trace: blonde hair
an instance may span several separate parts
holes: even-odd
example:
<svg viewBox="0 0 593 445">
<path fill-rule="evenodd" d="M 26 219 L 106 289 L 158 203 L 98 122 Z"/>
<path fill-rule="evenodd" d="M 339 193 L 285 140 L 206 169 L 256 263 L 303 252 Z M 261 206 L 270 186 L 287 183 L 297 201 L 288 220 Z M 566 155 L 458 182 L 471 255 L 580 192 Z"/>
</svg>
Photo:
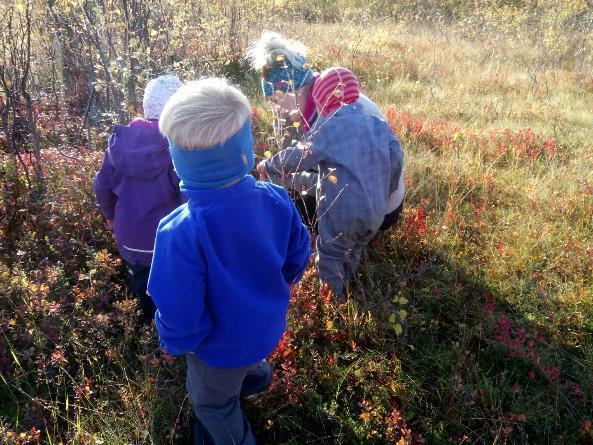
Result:
<svg viewBox="0 0 593 445">
<path fill-rule="evenodd" d="M 210 77 L 187 83 L 178 90 L 167 102 L 160 116 L 159 125 L 160 131 L 178 147 L 188 149 L 209 147 L 223 142 L 239 131 L 251 114 L 250 104 L 246 96 L 225 79 Z"/>
<path fill-rule="evenodd" d="M 251 44 L 249 49 L 246 54 L 247 59 L 249 60 L 253 69 L 258 70 L 271 65 L 276 61 L 276 57 L 279 50 L 293 62 L 295 56 L 299 56 L 306 57 L 307 52 L 306 48 L 301 42 L 295 41 L 290 41 L 280 34 L 272 31 L 264 31 L 258 41 Z"/>
</svg>

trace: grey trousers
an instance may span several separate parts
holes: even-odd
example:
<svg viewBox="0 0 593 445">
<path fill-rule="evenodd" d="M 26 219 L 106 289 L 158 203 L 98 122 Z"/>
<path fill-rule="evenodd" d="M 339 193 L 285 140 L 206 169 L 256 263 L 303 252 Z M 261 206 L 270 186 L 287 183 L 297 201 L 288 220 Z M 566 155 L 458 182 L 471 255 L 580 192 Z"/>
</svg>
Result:
<svg viewBox="0 0 593 445">
<path fill-rule="evenodd" d="M 186 385 L 191 401 L 196 420 L 194 435 L 195 439 L 194 443 L 202 445 L 252 445 L 256 444 L 249 422 L 242 412 L 240 405 L 240 398 L 263 391 L 269 386 L 272 374 L 270 365 L 265 361 L 239 368 L 216 368 L 208 365 L 196 355 L 191 353 L 186 355 L 187 367 L 187 376 Z"/>
</svg>

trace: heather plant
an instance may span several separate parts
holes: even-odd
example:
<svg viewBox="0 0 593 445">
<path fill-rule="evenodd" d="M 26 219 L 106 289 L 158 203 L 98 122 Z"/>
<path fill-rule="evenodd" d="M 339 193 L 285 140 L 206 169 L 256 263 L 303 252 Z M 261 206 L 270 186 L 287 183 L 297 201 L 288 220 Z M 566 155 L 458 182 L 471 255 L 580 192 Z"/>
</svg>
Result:
<svg viewBox="0 0 593 445">
<path fill-rule="evenodd" d="M 240 57 L 248 42 L 266 28 L 278 29 L 310 46 L 310 63 L 320 68 L 344 64 L 358 75 L 364 92 L 380 105 L 406 152 L 406 205 L 399 225 L 376 239 L 367 250 L 355 287 L 343 305 L 321 293 L 313 266 L 292 301 L 287 331 L 271 359 L 276 372 L 270 393 L 246 409 L 260 443 L 548 443 L 585 444 L 593 442 L 593 246 L 591 237 L 593 204 L 593 146 L 590 140 L 593 111 L 591 5 L 583 1 L 528 2 L 395 2 L 371 1 L 364 7 L 350 0 L 282 2 L 283 16 L 258 1 L 216 2 L 96 2 L 58 1 L 1 3 L 2 18 L 31 12 L 31 64 L 26 86 L 31 95 L 31 121 L 24 96 L 0 83 L 0 111 L 7 114 L 0 135 L 0 444 L 42 443 L 188 443 L 190 407 L 183 388 L 184 362 L 161 352 L 154 329 L 138 324 L 138 307 L 125 286 L 125 271 L 93 199 L 92 179 L 101 162 L 109 124 L 138 114 L 141 88 L 154 74 L 169 70 L 186 79 L 225 72 L 253 95 L 255 148 L 260 159 L 278 151 L 282 134 L 257 91 L 257 80 Z M 37 131 L 40 148 L 37 160 L 31 131 Z M 7 144 L 15 135 L 22 159 Z M 35 188 L 37 167 L 45 187 Z M 5 111 L 9 94 L 15 106 Z"/>
</svg>

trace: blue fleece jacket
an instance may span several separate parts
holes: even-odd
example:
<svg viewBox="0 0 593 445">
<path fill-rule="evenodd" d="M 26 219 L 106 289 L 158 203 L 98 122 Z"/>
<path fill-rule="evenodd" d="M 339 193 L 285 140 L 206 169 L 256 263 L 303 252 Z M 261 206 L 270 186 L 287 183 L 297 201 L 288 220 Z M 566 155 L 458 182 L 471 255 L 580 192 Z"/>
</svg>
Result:
<svg viewBox="0 0 593 445">
<path fill-rule="evenodd" d="M 157 233 L 148 289 L 158 309 L 155 317 L 162 347 L 175 356 L 192 351 L 212 367 L 240 367 L 259 361 L 273 351 L 285 329 L 289 295 L 288 284 L 295 283 L 301 279 L 311 254 L 310 237 L 285 189 L 268 183 L 258 182 L 250 175 L 228 188 L 202 190 L 181 188 L 190 200 L 161 220 Z"/>
</svg>

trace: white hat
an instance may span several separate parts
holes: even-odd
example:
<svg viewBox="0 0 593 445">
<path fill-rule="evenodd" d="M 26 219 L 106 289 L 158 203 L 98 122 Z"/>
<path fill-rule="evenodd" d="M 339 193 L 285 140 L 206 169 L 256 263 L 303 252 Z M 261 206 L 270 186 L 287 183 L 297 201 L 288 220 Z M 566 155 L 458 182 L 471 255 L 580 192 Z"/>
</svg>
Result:
<svg viewBox="0 0 593 445">
<path fill-rule="evenodd" d="M 149 81 L 145 88 L 143 101 L 144 115 L 146 119 L 159 119 L 161 113 L 169 98 L 183 85 L 180 79 L 174 75 L 170 74 L 168 75 L 163 75 Z"/>
</svg>

